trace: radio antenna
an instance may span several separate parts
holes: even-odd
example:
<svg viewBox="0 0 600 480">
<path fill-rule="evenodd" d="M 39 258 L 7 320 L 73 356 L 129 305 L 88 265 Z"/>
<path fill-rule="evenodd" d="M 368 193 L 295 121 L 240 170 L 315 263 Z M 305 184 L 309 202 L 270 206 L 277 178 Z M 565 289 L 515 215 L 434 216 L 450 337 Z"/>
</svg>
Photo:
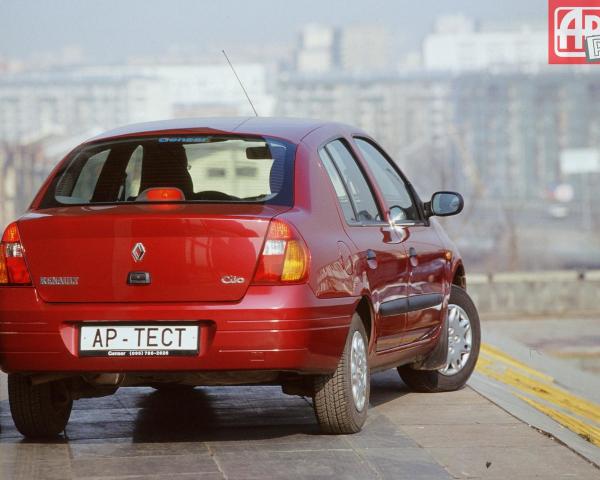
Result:
<svg viewBox="0 0 600 480">
<path fill-rule="evenodd" d="M 232 71 L 240 85 L 256 117 L 258 117 L 259 116 L 246 90 L 232 63 L 227 55 L 226 51 L 223 48 L 222 52 L 226 59 Z"/>
</svg>

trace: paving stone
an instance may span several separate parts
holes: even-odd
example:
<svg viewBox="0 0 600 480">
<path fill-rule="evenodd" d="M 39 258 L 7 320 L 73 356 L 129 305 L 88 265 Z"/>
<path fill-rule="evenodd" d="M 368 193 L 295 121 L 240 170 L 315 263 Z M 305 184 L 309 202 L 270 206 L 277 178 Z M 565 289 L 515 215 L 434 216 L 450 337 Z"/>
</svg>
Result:
<svg viewBox="0 0 600 480">
<path fill-rule="evenodd" d="M 485 404 L 471 405 L 465 403 L 463 404 L 452 404 L 442 407 L 418 405 L 408 405 L 388 404 L 379 407 L 379 412 L 385 414 L 392 420 L 401 425 L 426 425 L 449 424 L 518 424 L 522 422 L 491 403 Z"/>
<path fill-rule="evenodd" d="M 73 460 L 71 466 L 74 476 L 80 478 L 91 478 L 100 476 L 155 475 L 167 476 L 173 474 L 181 474 L 220 473 L 219 469 L 210 453 L 207 451 L 201 454 L 189 455 L 131 456 L 123 457 L 119 456 L 113 457 L 79 457 Z"/>
<path fill-rule="evenodd" d="M 394 448 L 372 449 L 364 450 L 360 452 L 378 472 L 381 478 L 392 479 L 423 480 L 434 480 L 448 479 L 452 478 L 447 471 L 434 460 L 424 449 L 416 447 L 411 447 L 407 448 Z"/>
<path fill-rule="evenodd" d="M 69 423 L 65 430 L 68 441 L 87 439 L 104 439 L 119 438 L 125 436 L 130 436 L 135 429 L 136 425 L 134 420 L 127 421 L 105 422 L 95 422 L 91 420 L 88 422 L 79 422 Z"/>
<path fill-rule="evenodd" d="M 378 477 L 377 472 L 354 451 L 338 451 L 326 450 L 321 452 L 311 451 L 279 452 L 247 451 L 239 452 L 220 452 L 215 454 L 216 461 L 225 475 L 229 478 L 242 479 L 249 479 L 253 478 L 262 479 L 321 478 L 350 479 L 369 479 Z"/>
<path fill-rule="evenodd" d="M 135 420 L 136 412 L 132 413 L 129 409 L 119 408 L 104 409 L 92 408 L 82 410 L 78 409 L 72 411 L 69 424 L 79 422 L 86 423 L 125 422 L 129 422 Z"/>
<path fill-rule="evenodd" d="M 368 418 L 363 430 L 357 434 L 344 437 L 349 444 L 358 449 L 389 448 L 412 447 L 417 447 L 418 445 L 394 423 L 390 422 L 389 418 L 374 412 Z"/>
<path fill-rule="evenodd" d="M 542 445 L 551 445 L 555 443 L 549 438 L 541 435 L 535 430 L 524 424 L 471 424 L 465 425 L 449 424 L 443 425 L 439 424 L 431 425 L 403 425 L 402 431 L 421 446 L 426 448 L 451 446 L 456 447 L 495 447 L 499 448 L 520 446 L 526 448 L 535 443 Z"/>
<path fill-rule="evenodd" d="M 222 480 L 226 478 L 219 472 L 199 472 L 201 473 L 177 474 L 169 474 L 167 478 L 170 480 Z M 120 476 L 110 476 L 88 477 L 74 477 L 74 480 L 77 480 L 85 478 L 85 480 L 163 480 L 167 477 L 163 474 L 155 475 L 142 474 L 144 475 L 127 475 L 126 477 Z"/>
<path fill-rule="evenodd" d="M 0 374 L 0 404 L 8 398 L 7 391 L 7 376 L 1 373 Z"/>
<path fill-rule="evenodd" d="M 521 447 L 471 447 L 467 448 L 459 447 L 431 448 L 427 450 L 435 460 L 442 465 L 456 478 L 468 478 L 475 477 L 512 479 L 518 476 L 529 478 L 539 477 L 544 478 L 552 475 L 567 478 L 573 478 L 596 479 L 600 478 L 600 470 L 585 461 L 567 448 L 558 444 L 540 447 L 533 444 L 527 448 Z"/>
<path fill-rule="evenodd" d="M 466 401 L 469 405 L 484 404 L 488 404 L 489 401 L 470 388 L 464 388 L 455 392 L 450 392 L 436 393 L 424 395 L 420 393 L 411 392 L 402 382 L 399 375 L 395 369 L 377 373 L 372 376 L 371 405 L 376 406 L 383 405 L 389 402 L 396 402 L 401 398 L 402 405 L 417 405 L 421 406 L 436 405 L 444 406 L 453 404 L 464 405 Z"/>
<path fill-rule="evenodd" d="M 469 389 L 446 394 L 416 394 L 408 392 L 395 371 L 373 375 L 372 402 L 367 423 L 360 434 L 342 436 L 322 435 L 314 418 L 311 402 L 303 398 L 284 395 L 279 387 L 237 387 L 197 388 L 190 392 L 166 393 L 147 388 L 123 388 L 114 396 L 76 401 L 66 437 L 46 442 L 24 441 L 13 425 L 7 400 L 0 400 L 0 479 L 149 479 L 168 478 L 172 480 L 186 479 L 257 478 L 415 479 L 476 478 L 598 478 L 598 471 L 564 447 L 531 429 Z M 493 462 L 489 469 L 484 466 L 487 460 Z"/>
<path fill-rule="evenodd" d="M 70 462 L 70 457 L 71 453 L 69 445 L 62 443 L 57 444 L 49 443 L 45 444 L 35 443 L 23 443 L 21 436 L 18 443 L 5 443 L 3 440 L 0 444 L 0 464 L 23 463 L 30 463 L 41 462 L 48 465 L 55 464 L 61 465 Z"/>
<path fill-rule="evenodd" d="M 0 464 L 0 478 L 8 480 L 64 480 L 73 478 L 69 464 L 60 465 L 50 464 L 43 462 L 26 462 L 20 461 L 16 463 L 4 463 Z"/>
<path fill-rule="evenodd" d="M 209 453 L 207 445 L 202 442 L 183 442 L 161 443 L 132 443 L 126 438 L 126 442 L 108 443 L 71 443 L 68 448 L 70 454 L 74 460 L 85 459 L 94 459 L 97 457 L 120 457 L 165 456 L 207 454 Z"/>
<path fill-rule="evenodd" d="M 234 432 L 230 431 L 226 431 L 220 440 L 217 436 L 208 442 L 208 446 L 215 452 L 228 451 L 308 451 L 343 450 L 352 451 L 352 447 L 348 443 L 345 436 L 324 435 L 320 435 L 316 432 L 312 432 L 307 434 L 302 434 L 291 432 L 287 428 L 278 430 L 268 429 L 271 432 L 264 438 L 245 439 L 253 437 L 243 435 L 244 430 L 235 431 L 238 435 L 236 440 L 232 440 Z M 262 431 L 261 436 L 267 433 Z M 225 439 L 230 437 L 230 441 Z"/>
</svg>

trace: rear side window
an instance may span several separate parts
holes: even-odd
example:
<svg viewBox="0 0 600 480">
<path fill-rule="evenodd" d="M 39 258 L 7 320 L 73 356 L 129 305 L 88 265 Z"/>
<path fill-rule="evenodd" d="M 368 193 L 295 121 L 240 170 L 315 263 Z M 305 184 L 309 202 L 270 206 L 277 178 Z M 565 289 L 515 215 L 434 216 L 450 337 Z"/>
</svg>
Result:
<svg viewBox="0 0 600 480">
<path fill-rule="evenodd" d="M 320 157 L 325 168 L 331 180 L 346 220 L 350 223 L 356 223 L 358 221 L 344 184 L 329 155 L 323 148 L 319 152 Z"/>
<path fill-rule="evenodd" d="M 291 206 L 293 197 L 293 164 L 296 146 L 284 141 L 266 138 L 243 137 L 212 135 L 208 136 L 186 136 L 148 137 L 86 145 L 75 151 L 62 169 L 56 174 L 40 208 L 48 208 L 66 205 L 108 204 L 148 202 L 147 190 L 161 188 L 177 189 L 181 192 L 180 201 L 219 203 L 235 202 L 242 203 L 270 203 Z"/>
<path fill-rule="evenodd" d="M 65 178 L 62 186 L 64 190 L 70 189 L 73 196 L 68 196 L 64 199 L 68 202 L 72 198 L 83 198 L 89 201 L 95 189 L 100 173 L 111 150 L 106 149 L 90 157 L 86 163 L 82 165 L 81 171 L 75 180 L 73 177 Z"/>
<path fill-rule="evenodd" d="M 320 152 L 321 156 L 328 155 L 330 162 L 325 161 L 324 164 L 334 185 L 347 221 L 351 223 L 377 223 L 381 222 L 381 216 L 372 192 L 367 181 L 356 160 L 343 142 L 338 139 L 326 145 Z M 340 179 L 343 183 L 345 194 L 341 193 L 339 185 Z M 348 202 L 352 210 L 347 207 Z"/>
<path fill-rule="evenodd" d="M 354 138 L 355 142 L 363 155 L 372 172 L 389 209 L 392 209 L 397 212 L 396 219 L 402 221 L 417 221 L 420 219 L 418 210 L 413 200 L 406 184 L 398 172 L 391 163 L 377 147 L 369 141 L 361 138 Z"/>
</svg>

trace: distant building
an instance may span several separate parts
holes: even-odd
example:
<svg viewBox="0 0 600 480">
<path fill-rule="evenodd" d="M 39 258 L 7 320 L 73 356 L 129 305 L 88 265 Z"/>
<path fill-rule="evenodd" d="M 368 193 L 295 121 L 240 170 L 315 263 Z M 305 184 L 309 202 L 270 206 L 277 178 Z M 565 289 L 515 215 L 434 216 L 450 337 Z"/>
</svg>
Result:
<svg viewBox="0 0 600 480">
<path fill-rule="evenodd" d="M 298 49 L 296 56 L 296 70 L 303 73 L 313 74 L 324 73 L 332 70 L 337 67 L 338 61 L 336 53 L 337 48 L 336 37 L 336 32 L 333 27 L 316 24 L 308 24 L 303 29 L 300 34 Z"/>
<path fill-rule="evenodd" d="M 450 78 L 432 73 L 424 73 L 407 76 L 358 78 L 347 75 L 332 75 L 316 77 L 289 76 L 281 82 L 276 112 L 282 115 L 306 116 L 355 124 L 370 132 L 419 185 L 421 191 L 428 192 L 436 188 L 456 188 L 466 192 L 478 190 L 480 194 L 491 198 L 522 199 L 543 199 L 557 183 L 569 180 L 562 175 L 559 166 L 561 150 L 568 148 L 600 148 L 600 127 L 596 107 L 600 102 L 600 78 L 597 74 L 549 73 L 538 74 L 512 73 L 503 74 L 471 73 Z"/>
<path fill-rule="evenodd" d="M 309 117 L 358 125 L 373 135 L 402 167 L 407 167 L 408 171 L 415 172 L 415 165 L 423 165 L 435 158 L 441 162 L 447 158 L 448 147 L 446 130 L 451 112 L 448 100 L 450 86 L 443 78 L 418 76 L 411 77 L 381 76 L 364 77 L 345 74 L 334 74 L 316 77 L 293 74 L 285 78 L 280 85 L 276 111 L 277 115 Z M 428 173 L 427 178 L 433 177 Z"/>
<path fill-rule="evenodd" d="M 459 73 L 479 70 L 491 72 L 496 71 L 536 71 L 547 65 L 547 30 L 545 26 L 519 26 L 501 27 L 497 26 L 477 27 L 474 21 L 461 15 L 445 16 L 438 19 L 434 32 L 426 36 L 423 45 L 423 57 L 424 69 Z"/>
<path fill-rule="evenodd" d="M 99 76 L 83 76 L 78 72 L 52 73 L 19 75 L 0 77 L 0 139 L 11 141 L 27 141 L 31 138 L 49 135 L 70 135 L 94 127 L 106 128 L 132 122 L 167 117 L 170 111 L 165 101 L 163 85 L 155 79 L 139 76 L 118 78 L 109 75 Z"/>
<path fill-rule="evenodd" d="M 42 172 L 48 173 L 47 169 L 42 167 L 45 161 L 44 149 L 38 141 L 28 145 L 12 145 L 0 144 L 0 227 L 4 228 L 9 223 L 15 220 L 22 213 L 33 198 L 35 192 L 42 182 Z"/>
<path fill-rule="evenodd" d="M 11 144 L 0 141 L 0 228 L 4 228 L 9 223 L 18 218 L 27 208 L 52 169 L 62 157 L 77 145 L 100 132 L 97 131 L 88 131 L 79 136 L 71 137 L 48 137 L 40 138 L 19 144 Z"/>
<path fill-rule="evenodd" d="M 12 141 L 24 141 L 33 136 L 37 138 L 41 135 L 72 135 L 91 128 L 105 129 L 129 123 L 184 116 L 252 115 L 251 107 L 228 65 L 197 65 L 134 66 L 124 65 L 93 67 L 74 67 L 50 72 L 0 76 L 0 139 Z M 266 67 L 252 64 L 236 65 L 237 71 L 260 114 L 269 116 L 273 107 L 273 96 L 268 92 Z"/>
<path fill-rule="evenodd" d="M 448 100 L 453 111 L 452 124 L 457 144 L 472 160 L 486 191 L 490 196 L 517 199 L 543 198 L 559 183 L 570 180 L 560 172 L 560 155 L 562 150 L 574 148 L 600 148 L 600 121 L 595 110 L 600 101 L 600 78 L 598 74 L 579 75 L 575 73 L 548 72 L 540 74 L 508 74 L 500 75 L 470 74 L 459 77 L 453 81 L 452 93 Z"/>
<path fill-rule="evenodd" d="M 190 65 L 125 65 L 109 67 L 92 67 L 84 69 L 83 74 L 93 76 L 110 71 L 111 76 L 124 79 L 140 76 L 154 80 L 160 84 L 162 101 L 166 102 L 169 117 L 174 117 L 176 112 L 182 111 L 193 116 L 226 115 L 253 115 L 252 110 L 234 74 L 226 63 L 220 64 Z M 259 64 L 236 64 L 235 69 L 260 115 L 271 115 L 273 107 L 274 99 L 269 90 L 269 75 L 267 66 Z M 208 113 L 204 112 L 205 107 Z"/>
<path fill-rule="evenodd" d="M 392 71 L 395 67 L 391 61 L 392 35 L 386 27 L 372 24 L 354 25 L 342 28 L 335 28 L 327 25 L 309 24 L 303 28 L 300 34 L 296 55 L 296 71 L 306 75 L 316 75 L 340 71 L 356 74 L 373 74 Z"/>
<path fill-rule="evenodd" d="M 340 31 L 339 48 L 339 58 L 340 66 L 343 71 L 362 74 L 373 74 L 392 71 L 394 67 L 391 60 L 392 38 L 391 34 L 387 28 L 381 25 L 356 25 L 345 27 Z"/>
</svg>

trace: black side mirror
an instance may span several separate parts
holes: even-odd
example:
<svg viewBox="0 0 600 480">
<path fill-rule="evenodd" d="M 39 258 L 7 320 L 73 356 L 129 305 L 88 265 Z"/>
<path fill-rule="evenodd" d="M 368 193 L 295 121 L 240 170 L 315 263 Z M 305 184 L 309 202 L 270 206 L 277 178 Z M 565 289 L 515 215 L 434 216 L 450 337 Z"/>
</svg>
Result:
<svg viewBox="0 0 600 480">
<path fill-rule="evenodd" d="M 425 203 L 425 210 L 428 217 L 433 216 L 450 216 L 459 214 L 464 209 L 464 202 L 463 198 L 459 193 L 447 191 L 441 191 L 433 194 L 430 202 Z"/>
</svg>

